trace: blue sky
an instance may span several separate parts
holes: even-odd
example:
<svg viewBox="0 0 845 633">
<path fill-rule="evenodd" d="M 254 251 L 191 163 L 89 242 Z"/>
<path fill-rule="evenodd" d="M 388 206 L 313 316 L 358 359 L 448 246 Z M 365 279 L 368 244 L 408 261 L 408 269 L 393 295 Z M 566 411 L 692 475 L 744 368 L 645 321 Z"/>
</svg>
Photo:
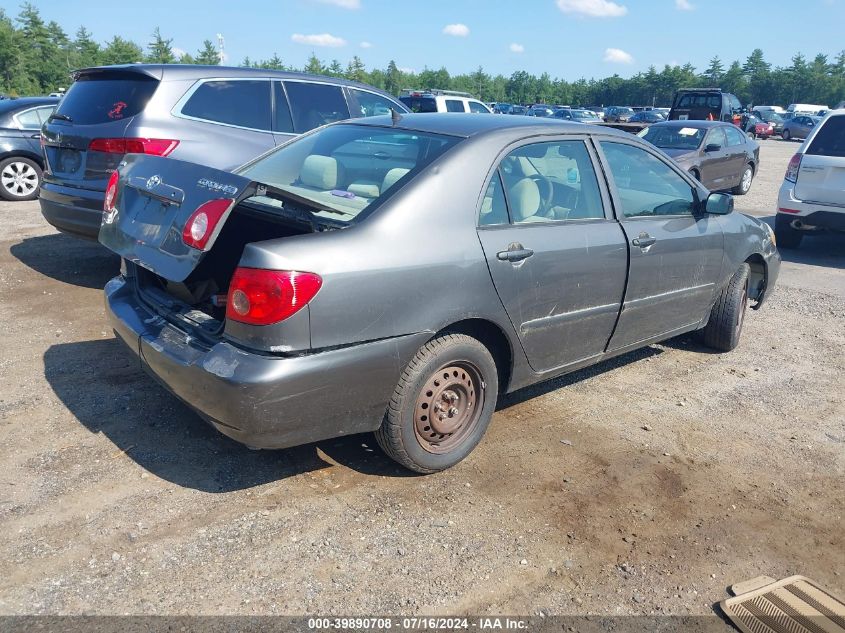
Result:
<svg viewBox="0 0 845 633">
<path fill-rule="evenodd" d="M 602 77 L 617 73 L 626 77 L 655 65 L 692 62 L 701 72 L 716 53 L 726 62 L 745 59 L 754 47 L 763 48 L 767 60 L 775 65 L 788 65 L 793 54 L 800 51 L 810 58 L 820 51 L 832 57 L 844 48 L 845 0 L 761 0 L 755 3 L 738 0 L 269 0 L 185 0 L 99 1 L 34 0 L 45 20 L 55 20 L 71 33 L 84 24 L 102 42 L 116 33 L 146 45 L 155 26 L 179 48 L 194 54 L 204 39 L 216 40 L 216 33 L 223 33 L 228 60 L 238 64 L 244 57 L 267 58 L 277 53 L 286 64 L 302 66 L 312 51 L 326 61 L 337 58 L 344 64 L 354 55 L 359 55 L 368 67 L 385 67 L 391 58 L 402 68 L 418 70 L 445 66 L 453 73 L 469 72 L 481 65 L 490 73 L 508 75 L 520 69 L 572 80 L 582 77 Z M 11 16 L 18 14 L 20 3 L 0 0 L 0 6 Z"/>
</svg>

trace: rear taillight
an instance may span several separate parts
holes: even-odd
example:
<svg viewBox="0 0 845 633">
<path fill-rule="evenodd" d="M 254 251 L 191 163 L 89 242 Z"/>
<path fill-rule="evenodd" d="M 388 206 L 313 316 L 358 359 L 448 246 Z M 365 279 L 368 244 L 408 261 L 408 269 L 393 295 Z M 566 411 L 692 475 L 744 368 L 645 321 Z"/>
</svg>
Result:
<svg viewBox="0 0 845 633">
<path fill-rule="evenodd" d="M 178 145 L 180 141 L 169 139 L 137 138 L 95 138 L 89 144 L 88 151 L 97 151 L 107 153 L 125 154 L 130 153 L 147 154 L 161 156 L 168 156 Z"/>
<path fill-rule="evenodd" d="M 207 245 L 223 226 L 221 220 L 234 204 L 234 198 L 224 198 L 211 200 L 199 206 L 189 218 L 183 229 L 182 237 L 185 244 L 195 249 L 205 250 Z"/>
<path fill-rule="evenodd" d="M 119 174 L 117 170 L 114 170 L 110 175 L 106 189 L 103 207 L 104 212 L 110 213 L 114 210 L 117 191 L 117 187 L 119 178 Z"/>
<path fill-rule="evenodd" d="M 789 163 L 784 177 L 787 181 L 793 182 L 793 183 L 797 181 L 799 171 L 801 163 L 801 154 L 796 153 L 792 158 Z"/>
<path fill-rule="evenodd" d="M 319 275 L 307 272 L 270 270 L 249 268 L 237 268 L 231 281 L 226 306 L 226 318 L 236 321 L 254 325 L 268 325 L 284 320 L 297 312 L 310 302 L 320 289 L 323 281 Z"/>
</svg>

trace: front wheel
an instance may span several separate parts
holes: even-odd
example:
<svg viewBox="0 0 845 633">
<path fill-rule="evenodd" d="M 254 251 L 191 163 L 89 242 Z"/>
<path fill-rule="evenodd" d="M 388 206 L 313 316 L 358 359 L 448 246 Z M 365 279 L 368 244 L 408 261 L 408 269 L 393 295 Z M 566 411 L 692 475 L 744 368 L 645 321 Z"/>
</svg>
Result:
<svg viewBox="0 0 845 633">
<path fill-rule="evenodd" d="M 713 307 L 707 324 L 703 330 L 702 335 L 704 345 L 723 352 L 733 351 L 738 345 L 745 317 L 748 300 L 748 291 L 750 267 L 747 263 L 743 263 L 720 293 Z"/>
<path fill-rule="evenodd" d="M 744 169 L 739 184 L 731 190 L 734 195 L 743 195 L 747 194 L 751 187 L 752 181 L 753 181 L 754 171 L 753 167 L 749 164 L 747 164 Z"/>
<path fill-rule="evenodd" d="M 0 162 L 0 198 L 11 201 L 21 201 L 32 200 L 36 198 L 40 187 L 42 176 L 42 171 L 38 164 L 29 159 L 21 157 L 11 157 Z"/>
<path fill-rule="evenodd" d="M 785 128 L 782 133 L 782 139 L 785 141 L 789 141 L 791 138 L 791 134 L 789 130 Z"/>
<path fill-rule="evenodd" d="M 486 431 L 495 409 L 498 391 L 498 375 L 495 361 L 487 348 L 475 338 L 462 334 L 445 334 L 436 337 L 421 347 L 400 376 L 381 426 L 375 433 L 377 442 L 387 455 L 410 470 L 427 474 L 447 469 L 464 459 L 477 445 Z"/>
</svg>

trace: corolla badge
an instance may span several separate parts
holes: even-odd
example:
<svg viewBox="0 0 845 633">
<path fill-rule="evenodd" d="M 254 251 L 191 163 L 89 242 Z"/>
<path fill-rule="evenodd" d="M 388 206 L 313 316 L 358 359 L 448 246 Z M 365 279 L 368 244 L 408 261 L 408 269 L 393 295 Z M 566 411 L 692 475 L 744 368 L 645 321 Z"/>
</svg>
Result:
<svg viewBox="0 0 845 633">
<path fill-rule="evenodd" d="M 158 175 L 154 175 L 148 179 L 147 178 L 146 184 L 146 188 L 151 189 L 159 185 L 162 183 L 161 177 Z"/>
<path fill-rule="evenodd" d="M 206 178 L 202 178 L 197 181 L 197 186 L 200 187 L 209 189 L 213 191 L 220 192 L 234 196 L 238 193 L 238 188 L 232 185 L 221 183 Z"/>
</svg>

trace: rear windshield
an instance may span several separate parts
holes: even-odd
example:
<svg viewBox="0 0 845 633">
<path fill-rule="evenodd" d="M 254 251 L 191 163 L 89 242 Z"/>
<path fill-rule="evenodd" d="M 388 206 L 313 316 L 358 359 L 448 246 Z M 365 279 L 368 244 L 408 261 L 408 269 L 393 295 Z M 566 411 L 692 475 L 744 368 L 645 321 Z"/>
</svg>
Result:
<svg viewBox="0 0 845 633">
<path fill-rule="evenodd" d="M 287 144 L 247 165 L 237 172 L 242 176 L 312 202 L 319 208 L 314 214 L 344 222 L 352 221 L 367 208 L 393 194 L 422 169 L 461 140 L 454 137 L 359 125 L 339 125 L 325 128 Z M 255 196 L 254 201 L 273 206 L 284 206 L 283 202 L 264 196 Z"/>
<path fill-rule="evenodd" d="M 431 97 L 414 97 L 404 96 L 399 99 L 414 113 L 428 113 L 437 112 L 436 100 Z"/>
<path fill-rule="evenodd" d="M 693 150 L 699 147 L 705 135 L 707 130 L 698 128 L 691 127 L 661 126 L 652 126 L 639 133 L 639 136 L 650 142 L 655 146 L 662 149 L 678 149 Z"/>
<path fill-rule="evenodd" d="M 839 115 L 828 118 L 823 124 L 817 132 L 806 152 L 807 154 L 814 155 L 845 157 L 845 116 Z"/>
<path fill-rule="evenodd" d="M 676 104 L 675 108 L 700 108 L 721 109 L 722 103 L 721 94 L 691 93 L 680 95 Z"/>
<path fill-rule="evenodd" d="M 134 73 L 82 75 L 76 80 L 58 106 L 57 113 L 68 117 L 72 123 L 82 125 L 98 124 L 127 119 L 141 112 L 158 86 L 158 80 Z"/>
</svg>

